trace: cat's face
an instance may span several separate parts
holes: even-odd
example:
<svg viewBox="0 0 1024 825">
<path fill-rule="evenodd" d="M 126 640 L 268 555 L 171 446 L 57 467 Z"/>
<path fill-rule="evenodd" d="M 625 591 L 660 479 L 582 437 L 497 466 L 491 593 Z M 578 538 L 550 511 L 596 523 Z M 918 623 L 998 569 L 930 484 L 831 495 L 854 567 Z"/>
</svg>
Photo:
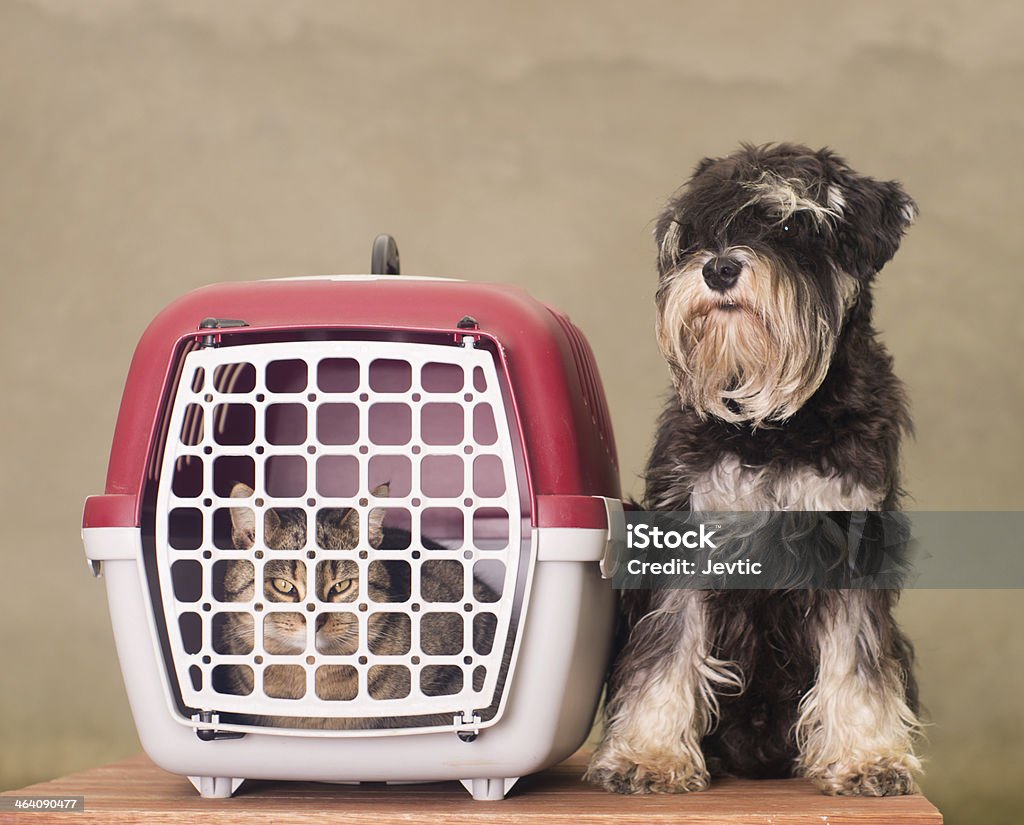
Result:
<svg viewBox="0 0 1024 825">
<path fill-rule="evenodd" d="M 256 594 L 256 564 L 247 558 L 224 561 L 223 601 L 236 602 L 294 603 L 296 608 L 224 612 L 225 619 L 215 630 L 215 646 L 220 653 L 251 654 L 254 648 L 255 622 L 263 621 L 263 648 L 271 655 L 297 655 L 313 653 L 348 657 L 360 650 L 360 623 L 353 605 L 361 593 L 359 565 L 352 559 L 316 559 L 316 549 L 349 550 L 360 549 L 359 515 L 354 509 L 322 509 L 316 514 L 316 546 L 307 546 L 307 515 L 303 509 L 273 508 L 265 510 L 263 532 L 267 558 L 262 567 L 262 598 Z M 412 620 L 400 610 L 371 610 L 364 619 L 365 649 L 376 655 L 403 655 L 411 651 Z M 404 559 L 372 559 L 366 566 L 365 594 L 373 604 L 409 602 L 412 590 L 411 566 Z M 458 561 L 439 561 L 421 568 L 420 591 L 426 600 L 455 604 L 464 594 L 463 567 Z M 429 629 L 421 625 L 420 645 L 427 654 L 448 655 L 463 649 L 463 622 L 459 614 L 435 613 Z M 337 661 L 316 667 L 315 693 L 326 700 L 353 700 L 360 690 L 358 673 L 352 665 Z M 411 691 L 411 674 L 407 667 L 382 664 L 369 668 L 366 689 L 372 699 L 402 699 Z M 272 663 L 263 668 L 262 687 L 269 697 L 300 698 L 306 694 L 306 675 L 301 667 Z M 232 537 L 235 550 L 251 550 L 255 543 L 255 508 L 248 506 L 231 507 Z M 409 537 L 390 530 L 386 540 L 381 508 L 369 511 L 366 528 L 370 546 L 378 550 L 409 547 Z M 254 689 L 252 670 L 246 666 L 230 666 L 229 692 L 247 695 Z M 462 680 L 436 674 L 426 678 L 428 696 L 460 691 Z M 231 496 L 241 504 L 254 494 L 250 487 L 236 483 Z M 294 719 L 270 717 L 269 725 L 293 726 Z M 387 497 L 388 484 L 372 490 L 376 498 Z M 497 596 L 484 598 L 474 582 L 474 592 L 482 601 L 495 601 Z M 291 558 L 277 558 L 275 551 L 290 551 Z M 308 622 L 314 615 L 317 619 L 313 633 Z M 293 558 L 305 549 L 305 559 Z M 307 593 L 311 579 L 315 592 Z"/>
<path fill-rule="evenodd" d="M 303 604 L 312 600 L 307 592 L 307 564 L 303 560 L 270 558 L 263 566 L 262 598 L 268 602 Z M 315 563 L 315 600 L 324 604 L 354 602 L 359 594 L 359 568 L 353 560 L 328 559 Z M 280 655 L 301 654 L 308 650 L 307 616 L 301 611 L 268 611 L 264 617 L 264 647 L 267 653 Z M 315 642 L 317 652 L 333 654 L 353 654 L 358 644 L 358 622 L 353 612 L 325 610 L 317 616 Z M 271 508 L 264 513 L 264 544 L 271 550 L 302 550 L 307 546 L 306 512 L 300 509 Z M 316 524 L 317 546 L 330 549 L 356 549 L 359 543 L 359 515 L 355 509 L 328 508 L 318 511 Z M 249 561 L 233 560 L 227 563 L 223 584 L 226 601 L 252 601 L 255 593 L 255 566 Z M 247 508 L 231 508 L 233 545 L 240 550 L 252 549 L 255 539 L 255 511 Z M 368 536 L 372 547 L 379 548 L 383 540 L 383 511 L 376 507 L 368 516 Z M 253 491 L 246 484 L 235 484 L 231 497 L 240 499 L 252 497 Z M 387 582 L 377 581 L 381 575 L 371 575 L 370 593 L 387 588 Z M 238 641 L 251 651 L 253 633 L 250 625 L 249 633 L 242 632 Z M 386 497 L 389 486 L 383 484 L 372 492 L 375 497 Z M 370 565 L 373 572 L 381 569 L 380 565 Z"/>
</svg>

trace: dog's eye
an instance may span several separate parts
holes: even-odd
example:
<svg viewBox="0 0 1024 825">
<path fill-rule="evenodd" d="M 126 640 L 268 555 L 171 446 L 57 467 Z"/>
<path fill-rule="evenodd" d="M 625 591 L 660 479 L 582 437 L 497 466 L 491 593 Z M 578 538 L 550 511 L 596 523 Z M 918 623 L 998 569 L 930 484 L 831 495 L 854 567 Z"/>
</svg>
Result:
<svg viewBox="0 0 1024 825">
<path fill-rule="evenodd" d="M 781 224 L 778 230 L 778 236 L 783 240 L 794 240 L 803 236 L 802 226 L 799 222 L 791 219 Z"/>
</svg>

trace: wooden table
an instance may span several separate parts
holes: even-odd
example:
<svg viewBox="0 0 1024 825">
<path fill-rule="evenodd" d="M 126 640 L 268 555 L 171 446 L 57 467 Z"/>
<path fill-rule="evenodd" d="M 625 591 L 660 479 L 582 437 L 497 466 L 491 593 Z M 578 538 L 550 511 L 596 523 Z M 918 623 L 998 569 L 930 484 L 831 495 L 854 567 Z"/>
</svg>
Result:
<svg viewBox="0 0 1024 825">
<path fill-rule="evenodd" d="M 796 823 L 878 825 L 942 824 L 942 815 L 921 795 L 876 799 L 822 796 L 803 780 L 750 781 L 725 779 L 716 781 L 709 791 L 688 795 L 624 797 L 606 793 L 579 781 L 587 756 L 580 754 L 541 774 L 523 778 L 503 802 L 474 802 L 457 782 L 395 786 L 372 784 L 354 786 L 248 780 L 232 800 L 201 799 L 186 779 L 164 772 L 142 756 L 0 795 L 85 796 L 85 810 L 77 813 L 0 813 L 0 823 L 31 824 L 56 821 L 67 825 L 141 823 L 205 825 L 209 823 L 344 823 L 348 825 L 401 823 L 573 823 L 701 823 L 705 825 L 792 825 Z"/>
</svg>

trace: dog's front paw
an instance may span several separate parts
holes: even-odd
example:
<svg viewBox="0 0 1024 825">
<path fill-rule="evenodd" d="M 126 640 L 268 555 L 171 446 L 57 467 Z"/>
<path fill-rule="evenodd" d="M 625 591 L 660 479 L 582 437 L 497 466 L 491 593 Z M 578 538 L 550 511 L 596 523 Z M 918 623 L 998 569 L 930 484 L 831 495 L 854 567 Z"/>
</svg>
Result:
<svg viewBox="0 0 1024 825">
<path fill-rule="evenodd" d="M 913 774 L 917 766 L 917 760 L 912 757 L 887 757 L 874 759 L 852 764 L 831 765 L 819 774 L 809 777 L 822 792 L 832 795 L 883 796 L 894 796 L 915 793 L 917 789 Z"/>
<path fill-rule="evenodd" d="M 702 761 L 696 765 L 693 760 L 675 755 L 666 755 L 653 758 L 634 759 L 623 755 L 614 756 L 600 750 L 592 760 L 584 778 L 612 793 L 627 794 L 683 793 L 704 790 L 709 786 L 709 775 Z"/>
</svg>

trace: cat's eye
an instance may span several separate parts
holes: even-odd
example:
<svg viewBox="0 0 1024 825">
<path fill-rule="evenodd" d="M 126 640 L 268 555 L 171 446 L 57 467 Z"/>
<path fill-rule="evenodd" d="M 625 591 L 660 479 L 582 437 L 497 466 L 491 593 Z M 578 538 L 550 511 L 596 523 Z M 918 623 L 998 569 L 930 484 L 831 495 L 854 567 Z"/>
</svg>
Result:
<svg viewBox="0 0 1024 825">
<path fill-rule="evenodd" d="M 354 579 L 347 579 L 335 582 L 330 588 L 327 595 L 329 599 L 341 596 L 349 592 L 354 585 L 356 580 Z"/>
<path fill-rule="evenodd" d="M 290 581 L 283 578 L 274 578 L 271 582 L 272 588 L 282 595 L 290 596 L 296 592 L 296 586 Z"/>
</svg>

